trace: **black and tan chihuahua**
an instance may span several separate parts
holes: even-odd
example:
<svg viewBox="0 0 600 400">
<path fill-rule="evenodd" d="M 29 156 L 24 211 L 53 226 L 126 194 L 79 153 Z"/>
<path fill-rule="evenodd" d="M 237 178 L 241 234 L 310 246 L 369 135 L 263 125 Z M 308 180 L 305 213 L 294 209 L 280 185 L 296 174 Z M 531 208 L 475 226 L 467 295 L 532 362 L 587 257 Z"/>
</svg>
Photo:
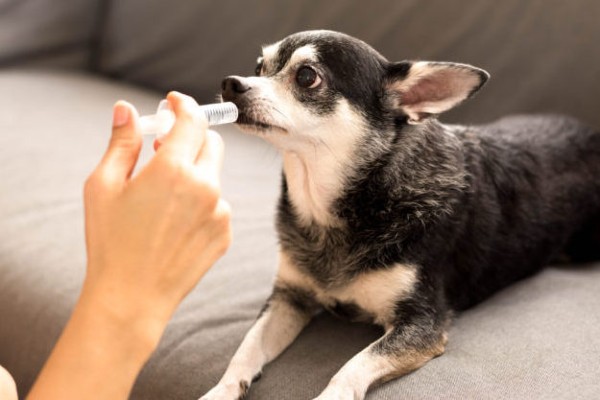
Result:
<svg viewBox="0 0 600 400">
<path fill-rule="evenodd" d="M 362 41 L 334 31 L 299 32 L 263 49 L 254 77 L 230 76 L 223 81 L 222 98 L 235 103 L 241 111 L 237 126 L 268 141 L 280 150 L 283 158 L 282 190 L 277 213 L 277 226 L 280 242 L 279 267 L 272 295 L 233 358 L 221 381 L 201 399 L 233 400 L 243 398 L 265 364 L 277 357 L 295 338 L 316 313 L 323 309 L 353 320 L 370 321 L 383 327 L 385 334 L 347 362 L 317 399 L 363 399 L 370 385 L 407 374 L 444 352 L 449 324 L 456 312 L 474 305 L 501 289 L 568 254 L 576 261 L 600 259 L 600 132 L 563 116 L 513 116 L 482 126 L 443 125 L 435 117 L 475 94 L 488 81 L 489 73 L 469 65 L 445 62 L 390 62 Z"/>
</svg>

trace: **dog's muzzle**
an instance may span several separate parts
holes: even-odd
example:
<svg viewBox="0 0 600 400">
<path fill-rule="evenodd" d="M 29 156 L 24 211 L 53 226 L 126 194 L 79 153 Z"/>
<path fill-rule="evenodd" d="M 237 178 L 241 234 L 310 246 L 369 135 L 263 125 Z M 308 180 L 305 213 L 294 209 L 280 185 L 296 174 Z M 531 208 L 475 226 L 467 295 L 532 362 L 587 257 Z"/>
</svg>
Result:
<svg viewBox="0 0 600 400">
<path fill-rule="evenodd" d="M 240 96 L 251 90 L 251 87 L 244 78 L 236 76 L 230 76 L 225 78 L 222 82 L 221 86 L 222 90 L 222 96 L 224 101 L 230 101 L 234 102 L 240 98 Z"/>
</svg>

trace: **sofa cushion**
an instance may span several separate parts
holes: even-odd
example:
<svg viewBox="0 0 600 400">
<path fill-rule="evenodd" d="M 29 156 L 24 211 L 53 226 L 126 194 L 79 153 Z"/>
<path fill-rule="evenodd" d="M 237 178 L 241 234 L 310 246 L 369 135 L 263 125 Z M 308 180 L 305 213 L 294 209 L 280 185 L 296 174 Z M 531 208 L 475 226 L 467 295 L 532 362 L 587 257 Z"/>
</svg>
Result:
<svg viewBox="0 0 600 400">
<path fill-rule="evenodd" d="M 95 34 L 100 27 L 104 0 L 63 0 L 59 1 L 45 0 L 1 0 L 0 5 L 0 66 L 15 65 L 28 65 L 77 68 L 85 68 L 90 65 L 91 50 Z"/>
<path fill-rule="evenodd" d="M 27 392 L 67 319 L 79 291 L 85 268 L 82 198 L 83 181 L 98 162 L 109 136 L 112 103 L 119 98 L 129 99 L 145 113 L 154 110 L 160 95 L 89 75 L 34 71 L 7 70 L 0 72 L 0 86 L 12 95 L 0 97 L 0 363 L 13 373 L 22 396 Z M 577 267 L 551 268 L 498 294 L 492 299 L 458 317 L 452 329 L 446 354 L 410 375 L 373 389 L 367 398 L 380 400 L 441 398 L 448 399 L 597 399 L 600 395 L 597 373 L 600 369 L 600 295 L 600 264 Z M 280 173 L 280 159 L 272 149 L 260 141 L 223 126 L 226 154 L 223 176 L 224 196 L 233 206 L 234 245 L 182 304 L 168 327 L 158 349 L 141 374 L 133 390 L 131 399 L 196 399 L 217 382 L 235 350 L 269 294 L 275 268 L 276 240 L 272 220 Z M 247 399 L 310 399 L 316 396 L 345 361 L 380 335 L 380 330 L 371 326 L 352 324 L 321 314 L 282 356 L 265 368 L 263 378 L 253 386 Z M 142 159 L 152 154 L 147 141 Z"/>
<path fill-rule="evenodd" d="M 599 74 L 600 52 L 594 51 L 600 32 L 597 16 L 600 12 L 600 2 L 594 0 L 472 1 L 422 0 L 352 2 L 343 0 L 287 2 L 275 0 L 211 0 L 205 1 L 183 0 L 129 0 L 113 2 L 108 14 L 99 59 L 99 69 L 109 74 L 162 89 L 177 88 L 194 95 L 203 101 L 211 101 L 219 90 L 220 78 L 230 74 L 248 75 L 253 73 L 261 45 L 274 42 L 293 32 L 308 29 L 330 29 L 342 31 L 365 40 L 391 60 L 416 59 L 444 60 L 475 64 L 489 71 L 493 78 L 478 96 L 448 115 L 448 121 L 483 122 L 509 113 L 561 111 L 600 126 L 597 98 L 600 94 L 596 81 Z"/>
</svg>

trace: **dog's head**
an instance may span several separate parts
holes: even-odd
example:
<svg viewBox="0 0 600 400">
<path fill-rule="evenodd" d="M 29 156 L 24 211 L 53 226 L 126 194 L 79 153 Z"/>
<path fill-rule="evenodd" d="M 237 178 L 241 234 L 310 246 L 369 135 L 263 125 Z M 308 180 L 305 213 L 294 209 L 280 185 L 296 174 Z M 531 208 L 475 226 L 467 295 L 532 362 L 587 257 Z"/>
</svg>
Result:
<svg viewBox="0 0 600 400">
<path fill-rule="evenodd" d="M 281 142 L 278 138 L 284 136 L 287 144 L 299 141 L 328 142 L 335 136 L 354 136 L 368 133 L 374 129 L 383 130 L 395 127 L 400 123 L 417 124 L 457 105 L 480 89 L 490 76 L 485 71 L 466 64 L 431 62 L 390 62 L 364 42 L 344 34 L 330 31 L 308 31 L 294 34 L 272 45 L 264 47 L 256 68 L 256 77 L 229 76 L 222 82 L 222 96 L 225 101 L 232 101 L 238 106 L 240 114 L 237 124 L 244 130 Z"/>
</svg>

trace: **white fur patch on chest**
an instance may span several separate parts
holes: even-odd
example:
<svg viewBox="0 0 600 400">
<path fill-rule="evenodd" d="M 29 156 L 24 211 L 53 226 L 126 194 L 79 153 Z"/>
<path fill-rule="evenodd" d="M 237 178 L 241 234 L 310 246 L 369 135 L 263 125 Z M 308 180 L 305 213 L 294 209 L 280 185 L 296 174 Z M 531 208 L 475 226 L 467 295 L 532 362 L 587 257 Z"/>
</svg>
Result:
<svg viewBox="0 0 600 400">
<path fill-rule="evenodd" d="M 331 306 L 337 302 L 354 304 L 373 317 L 374 322 L 385 327 L 390 323 L 394 315 L 394 309 L 397 302 L 411 294 L 417 281 L 416 266 L 400 264 L 393 265 L 388 268 L 360 274 L 347 284 L 339 287 L 325 289 L 312 278 L 298 269 L 285 254 L 280 253 L 280 259 L 277 282 L 302 288 L 314 293 L 317 301 L 325 306 Z"/>
<path fill-rule="evenodd" d="M 273 143 L 282 150 L 284 171 L 287 180 L 291 203 L 302 221 L 308 223 L 314 221 L 325 226 L 335 226 L 337 222 L 330 209 L 332 202 L 339 197 L 347 177 L 351 174 L 356 163 L 352 158 L 358 145 L 366 132 L 364 119 L 358 112 L 351 107 L 347 100 L 343 99 L 338 101 L 335 112 L 331 115 L 320 120 L 319 126 L 313 130 L 309 125 L 302 129 L 302 135 L 293 143 L 293 139 L 287 137 L 283 138 L 287 143 Z M 296 110 L 296 113 L 291 112 L 292 120 L 310 121 L 316 117 L 309 114 L 303 114 L 304 110 Z"/>
</svg>

